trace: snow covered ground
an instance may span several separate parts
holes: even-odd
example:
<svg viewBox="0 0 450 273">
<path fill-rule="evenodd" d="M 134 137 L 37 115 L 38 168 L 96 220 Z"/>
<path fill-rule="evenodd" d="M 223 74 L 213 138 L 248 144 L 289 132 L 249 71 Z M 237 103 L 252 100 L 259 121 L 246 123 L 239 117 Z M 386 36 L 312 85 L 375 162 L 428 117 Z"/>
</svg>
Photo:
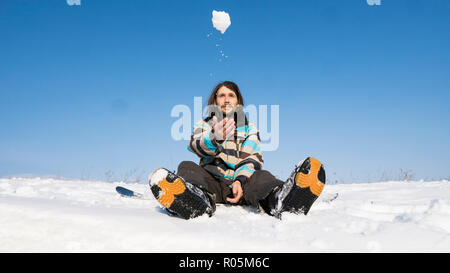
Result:
<svg viewBox="0 0 450 273">
<path fill-rule="evenodd" d="M 213 217 L 202 216 L 188 221 L 168 216 L 152 197 L 146 184 L 132 184 L 40 178 L 0 178 L 0 252 L 450 252 L 450 181 L 422 182 L 385 182 L 362 184 L 349 184 L 327 185 L 307 216 L 284 213 L 282 221 L 258 212 L 254 208 L 220 205 Z M 118 184 L 148 195 L 149 200 L 139 200 L 121 197 L 114 191 Z M 336 193 L 340 195 L 332 202 L 323 201 Z"/>
</svg>

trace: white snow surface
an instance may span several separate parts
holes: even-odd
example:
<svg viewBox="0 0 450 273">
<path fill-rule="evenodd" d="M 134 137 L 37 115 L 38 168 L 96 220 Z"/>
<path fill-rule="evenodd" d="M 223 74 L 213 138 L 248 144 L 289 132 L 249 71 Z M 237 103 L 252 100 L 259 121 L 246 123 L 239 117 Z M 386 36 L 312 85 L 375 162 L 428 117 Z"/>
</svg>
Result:
<svg viewBox="0 0 450 273">
<path fill-rule="evenodd" d="M 0 178 L 0 252 L 197 252 L 359 252 L 450 252 L 450 181 L 383 182 L 360 184 L 348 184 L 326 185 L 322 194 L 314 204 L 307 216 L 288 213 L 283 213 L 282 221 L 260 212 L 251 207 L 219 205 L 213 217 L 203 216 L 189 220 L 169 216 L 154 199 L 147 184 L 113 183 L 109 182 L 40 178 Z M 149 200 L 125 198 L 115 192 L 115 186 L 123 186 L 145 194 Z M 340 195 L 332 202 L 323 201 L 336 193 Z"/>
</svg>

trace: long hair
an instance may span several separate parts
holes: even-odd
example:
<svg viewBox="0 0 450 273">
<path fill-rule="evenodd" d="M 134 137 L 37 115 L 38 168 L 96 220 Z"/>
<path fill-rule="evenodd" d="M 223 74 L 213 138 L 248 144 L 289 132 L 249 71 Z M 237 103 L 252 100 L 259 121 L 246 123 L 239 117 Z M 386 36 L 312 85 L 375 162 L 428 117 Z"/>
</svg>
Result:
<svg viewBox="0 0 450 273">
<path fill-rule="evenodd" d="M 219 89 L 224 86 L 231 90 L 235 93 L 236 96 L 238 101 L 238 105 L 244 106 L 244 101 L 241 93 L 239 88 L 237 84 L 231 81 L 223 81 L 215 86 L 210 95 L 208 99 L 208 105 L 215 105 L 216 103 L 217 94 Z"/>
<path fill-rule="evenodd" d="M 247 119 L 243 110 L 244 102 L 243 97 L 239 88 L 237 84 L 231 81 L 223 81 L 215 86 L 210 95 L 208 99 L 208 105 L 207 118 L 204 120 L 208 122 L 211 120 L 213 116 L 217 117 L 219 121 L 225 116 L 221 109 L 217 106 L 216 102 L 217 94 L 219 89 L 224 86 L 233 91 L 237 98 L 237 106 L 232 112 L 226 115 L 235 119 L 237 127 L 241 126 L 248 123 Z"/>
</svg>

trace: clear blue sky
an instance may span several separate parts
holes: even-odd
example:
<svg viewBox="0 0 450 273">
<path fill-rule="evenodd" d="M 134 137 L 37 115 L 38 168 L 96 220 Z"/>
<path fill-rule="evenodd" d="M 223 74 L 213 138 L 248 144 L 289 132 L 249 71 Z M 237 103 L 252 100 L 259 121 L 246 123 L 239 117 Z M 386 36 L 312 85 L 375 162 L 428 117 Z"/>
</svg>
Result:
<svg viewBox="0 0 450 273">
<path fill-rule="evenodd" d="M 179 103 L 193 107 L 193 96 L 203 96 L 204 100 L 218 81 L 231 80 L 239 84 L 247 104 L 280 105 L 280 144 L 278 150 L 264 153 L 265 168 L 284 179 L 298 161 L 308 156 L 314 156 L 325 164 L 330 183 L 338 180 L 344 183 L 379 180 L 383 175 L 397 179 L 400 168 L 413 172 L 416 179 L 438 179 L 450 177 L 450 0 L 382 0 L 381 6 L 368 6 L 365 0 L 325 1 L 252 1 L 248 0 L 228 1 L 114 1 L 82 0 L 80 6 L 69 6 L 65 0 L 46 1 L 4 0 L 0 2 L 0 176 L 19 174 L 55 175 L 67 177 L 105 179 L 105 172 L 112 171 L 119 178 L 135 168 L 146 174 L 159 167 L 174 169 L 181 160 L 198 160 L 195 156 L 186 150 L 187 141 L 173 141 L 170 129 L 176 119 L 170 116 L 171 108 Z M 211 10 L 227 11 L 231 17 L 231 25 L 223 35 L 212 27 Z M 220 49 L 229 57 L 220 61 Z"/>
</svg>

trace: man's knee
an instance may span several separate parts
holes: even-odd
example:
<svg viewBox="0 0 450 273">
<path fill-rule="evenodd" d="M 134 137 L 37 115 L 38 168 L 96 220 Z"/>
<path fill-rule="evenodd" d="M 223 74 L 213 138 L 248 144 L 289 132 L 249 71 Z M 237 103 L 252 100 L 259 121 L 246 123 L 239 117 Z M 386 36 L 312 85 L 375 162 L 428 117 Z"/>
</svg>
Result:
<svg viewBox="0 0 450 273">
<path fill-rule="evenodd" d="M 265 170 L 256 170 L 249 179 L 253 182 L 257 182 L 255 183 L 262 182 L 276 180 L 276 179 L 269 171 Z"/>
<path fill-rule="evenodd" d="M 246 188 L 250 190 L 258 190 L 262 188 L 272 189 L 273 188 L 277 186 L 281 186 L 284 182 L 276 178 L 273 174 L 266 170 L 256 170 L 249 179 L 248 183 L 246 184 Z"/>
<path fill-rule="evenodd" d="M 248 182 L 245 186 L 244 193 L 244 198 L 247 203 L 251 205 L 258 206 L 258 201 L 262 200 L 268 196 L 276 187 L 282 185 L 283 182 L 279 180 L 268 171 L 266 170 L 258 170 L 253 173 Z"/>
<path fill-rule="evenodd" d="M 191 161 L 182 161 L 178 166 L 178 171 L 180 171 L 182 169 L 193 169 L 198 168 L 198 166 L 195 162 Z"/>
</svg>

